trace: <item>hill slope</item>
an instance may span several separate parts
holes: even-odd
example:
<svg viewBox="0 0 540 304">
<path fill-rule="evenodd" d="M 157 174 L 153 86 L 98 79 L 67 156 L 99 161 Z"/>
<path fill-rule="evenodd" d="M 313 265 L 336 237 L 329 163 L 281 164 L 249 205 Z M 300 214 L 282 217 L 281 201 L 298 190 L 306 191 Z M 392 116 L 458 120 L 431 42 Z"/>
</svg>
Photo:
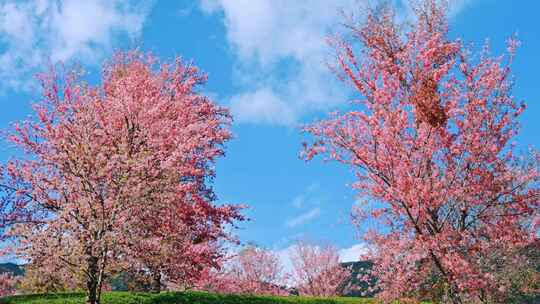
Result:
<svg viewBox="0 0 540 304">
<path fill-rule="evenodd" d="M 16 276 L 19 276 L 24 274 L 24 268 L 23 266 L 8 262 L 9 263 L 0 263 L 0 274 L 3 273 L 7 273 L 5 272 L 11 273 Z"/>
</svg>

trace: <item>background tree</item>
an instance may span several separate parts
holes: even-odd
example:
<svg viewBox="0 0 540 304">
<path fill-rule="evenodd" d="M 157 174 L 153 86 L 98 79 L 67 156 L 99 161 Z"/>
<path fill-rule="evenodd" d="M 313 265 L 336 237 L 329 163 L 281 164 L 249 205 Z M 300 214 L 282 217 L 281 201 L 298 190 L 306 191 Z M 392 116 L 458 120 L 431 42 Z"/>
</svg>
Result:
<svg viewBox="0 0 540 304">
<path fill-rule="evenodd" d="M 103 68 L 101 86 L 92 86 L 83 81 L 79 72 L 75 70 L 62 71 L 59 75 L 54 70 L 40 76 L 44 98 L 34 106 L 38 119 L 16 124 L 14 133 L 8 138 L 30 156 L 24 159 L 13 161 L 6 165 L 4 188 L 11 191 L 9 217 L 17 217 L 19 210 L 28 211 L 32 221 L 22 217 L 8 234 L 17 238 L 17 253 L 37 266 L 41 262 L 51 258 L 69 268 L 75 276 L 84 275 L 89 303 L 99 303 L 102 286 L 106 279 L 124 267 L 132 248 L 147 239 L 138 233 L 144 229 L 133 229 L 142 224 L 142 217 L 157 209 L 153 204 L 160 202 L 159 207 L 174 210 L 177 222 L 190 218 L 184 225 L 212 222 L 214 229 L 223 228 L 227 223 L 240 218 L 238 207 L 226 205 L 219 207 L 212 204 L 212 192 L 207 183 L 214 174 L 212 165 L 215 158 L 223 155 L 223 145 L 231 136 L 227 127 L 230 121 L 228 112 L 197 92 L 196 87 L 204 83 L 206 78 L 196 68 L 177 59 L 173 64 L 161 63 L 151 56 L 135 52 L 116 54 Z M 144 231 L 154 237 L 162 227 L 156 226 L 154 231 Z M 164 251 L 147 250 L 148 254 L 159 254 Z"/>
<path fill-rule="evenodd" d="M 327 297 L 341 295 L 346 280 L 350 278 L 351 274 L 350 270 L 345 268 L 340 264 L 339 255 L 337 248 L 331 245 L 317 246 L 304 241 L 300 241 L 294 246 L 290 256 L 293 266 L 293 270 L 291 277 L 294 285 L 298 290 L 300 295 L 318 296 Z"/>
<path fill-rule="evenodd" d="M 43 261 L 35 265 L 29 263 L 24 266 L 24 274 L 21 278 L 18 290 L 22 293 L 50 293 L 65 292 L 77 290 L 84 290 L 85 286 L 85 278 L 80 275 L 74 275 L 73 272 L 66 268 L 65 265 L 51 259 L 48 261 Z"/>
<path fill-rule="evenodd" d="M 0 297 L 7 296 L 15 294 L 17 285 L 19 284 L 20 278 L 8 273 L 3 273 L 1 274 L 0 275 Z"/>
<path fill-rule="evenodd" d="M 283 274 L 283 270 L 277 255 L 269 250 L 254 246 L 247 246 L 240 251 L 237 255 L 229 258 L 219 270 L 210 272 L 204 281 L 199 283 L 200 289 L 223 293 L 257 294 L 262 295 L 287 295 L 288 293 L 284 286 L 286 279 Z"/>
<path fill-rule="evenodd" d="M 487 44 L 479 56 L 473 56 L 460 40 L 449 39 L 445 6 L 440 1 L 426 0 L 413 5 L 414 21 L 410 23 L 398 23 L 393 9 L 388 5 L 369 10 L 364 21 L 348 20 L 348 34 L 331 39 L 337 51 L 336 73 L 354 89 L 358 96 L 351 111 L 307 127 L 306 131 L 315 136 L 314 143 L 306 148 L 304 156 L 309 160 L 318 153 L 355 168 L 358 179 L 354 186 L 365 201 L 356 214 L 360 219 L 367 216 L 380 220 L 381 229 L 369 232 L 365 237 L 373 246 L 374 270 L 382 291 L 380 297 L 387 300 L 414 295 L 421 286 L 432 284 L 428 288 L 440 287 L 447 302 L 492 302 L 506 283 L 494 275 L 495 270 L 511 259 L 497 259 L 497 263 L 490 263 L 491 252 L 498 252 L 506 258 L 533 241 L 536 235 L 531 220 L 540 213 L 538 155 L 534 152 L 520 156 L 511 142 L 518 131 L 518 119 L 526 106 L 517 102 L 511 93 L 512 85 L 510 66 L 517 43 L 513 38 L 508 41 L 508 56 L 492 57 Z"/>
<path fill-rule="evenodd" d="M 510 258 L 510 262 L 505 261 L 504 263 L 498 262 L 501 266 L 495 274 L 498 280 L 505 283 L 500 284 L 500 288 L 497 300 L 503 303 L 535 303 L 540 301 L 540 240 L 537 241 L 523 248 L 519 248 L 516 252 L 507 254 Z M 508 257 L 494 252 L 491 258 L 500 259 L 508 259 Z"/>
</svg>

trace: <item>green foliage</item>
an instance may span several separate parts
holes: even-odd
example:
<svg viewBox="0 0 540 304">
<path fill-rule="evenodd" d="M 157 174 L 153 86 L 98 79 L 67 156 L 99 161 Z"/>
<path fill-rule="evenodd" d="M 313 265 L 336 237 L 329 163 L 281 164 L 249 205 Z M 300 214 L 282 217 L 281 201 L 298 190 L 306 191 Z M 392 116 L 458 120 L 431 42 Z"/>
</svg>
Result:
<svg viewBox="0 0 540 304">
<path fill-rule="evenodd" d="M 116 292 L 105 293 L 102 297 L 102 304 L 366 304 L 377 303 L 371 299 L 342 297 L 340 298 L 324 298 L 289 296 L 291 297 L 265 296 L 231 295 L 224 295 L 201 292 L 166 292 L 158 294 L 144 293 Z M 65 294 L 31 295 L 13 296 L 0 299 L 0 303 L 6 304 L 85 304 L 85 295 L 81 293 L 67 293 Z"/>
<path fill-rule="evenodd" d="M 152 281 L 147 277 L 143 275 L 132 272 L 122 272 L 110 279 L 109 284 L 113 291 L 119 291 L 142 292 L 147 292 L 151 291 L 151 285 Z"/>
</svg>

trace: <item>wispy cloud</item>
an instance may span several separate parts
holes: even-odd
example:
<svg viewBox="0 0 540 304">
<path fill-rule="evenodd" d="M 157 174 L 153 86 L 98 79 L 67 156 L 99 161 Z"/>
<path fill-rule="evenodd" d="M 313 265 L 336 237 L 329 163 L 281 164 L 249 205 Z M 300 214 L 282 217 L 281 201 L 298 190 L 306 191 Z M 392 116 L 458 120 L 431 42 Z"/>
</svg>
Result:
<svg viewBox="0 0 540 304">
<path fill-rule="evenodd" d="M 338 23 L 339 8 L 352 6 L 357 0 L 339 0 L 335 1 L 315 0 L 309 2 L 282 0 L 202 0 L 200 4 L 201 9 L 208 14 L 222 14 L 228 41 L 236 57 L 236 74 L 241 76 L 242 80 L 238 83 L 242 88 L 236 95 L 231 97 L 231 109 L 237 121 L 242 122 L 293 125 L 305 114 L 318 109 L 326 109 L 347 99 L 344 87 L 340 85 L 328 71 L 325 64 L 328 58 L 328 51 L 325 39 L 331 25 Z M 283 62 L 288 67 L 282 68 Z"/>
<path fill-rule="evenodd" d="M 299 194 L 293 198 L 292 203 L 291 203 L 294 208 L 299 209 L 303 208 L 309 205 L 320 205 L 323 200 L 325 195 L 321 192 L 320 183 L 314 182 L 307 187 L 303 193 Z"/>
<path fill-rule="evenodd" d="M 305 204 L 305 196 L 303 195 L 299 195 L 295 197 L 292 202 L 293 207 L 297 209 L 302 208 Z"/>
<path fill-rule="evenodd" d="M 49 62 L 66 61 L 75 58 L 82 63 L 96 63 L 106 52 L 110 51 L 121 37 L 135 38 L 139 35 L 151 5 L 148 1 L 135 4 L 131 2 L 118 0 L 102 0 L 90 1 L 68 0 L 58 1 L 36 0 L 21 1 L 7 0 L 0 3 L 0 41 L 3 45 L 0 55 L 0 89 L 26 89 L 32 74 Z"/>
<path fill-rule="evenodd" d="M 286 222 L 286 225 L 291 228 L 304 224 L 320 216 L 321 214 L 321 208 L 317 207 L 290 219 Z"/>
</svg>

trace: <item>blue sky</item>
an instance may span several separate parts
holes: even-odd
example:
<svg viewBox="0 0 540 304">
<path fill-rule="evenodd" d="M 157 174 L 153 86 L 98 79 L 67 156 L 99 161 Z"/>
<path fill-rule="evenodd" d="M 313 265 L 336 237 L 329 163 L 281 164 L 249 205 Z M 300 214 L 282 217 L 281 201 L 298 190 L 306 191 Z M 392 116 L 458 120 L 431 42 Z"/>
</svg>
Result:
<svg viewBox="0 0 540 304">
<path fill-rule="evenodd" d="M 298 157 L 304 137 L 299 131 L 299 125 L 325 117 L 326 112 L 345 108 L 352 93 L 334 78 L 324 64 L 331 52 L 323 41 L 329 29 L 339 29 L 337 15 L 339 9 L 355 10 L 358 0 L 317 0 L 301 1 L 279 0 L 225 0 L 129 2 L 125 1 L 0 1 L 0 99 L 3 106 L 0 112 L 0 128 L 7 128 L 10 122 L 27 117 L 31 112 L 30 105 L 37 92 L 31 76 L 49 61 L 79 61 L 89 72 L 94 81 L 99 73 L 99 63 L 115 50 L 137 47 L 166 59 L 179 55 L 193 62 L 209 74 L 209 83 L 203 90 L 221 104 L 230 107 L 236 119 L 232 129 L 236 137 L 228 144 L 226 157 L 218 162 L 215 188 L 221 202 L 244 203 L 250 205 L 247 214 L 252 220 L 242 224 L 238 232 L 242 241 L 250 241 L 277 250 L 283 250 L 295 239 L 303 237 L 329 241 L 344 249 L 343 254 L 350 255 L 360 249 L 359 242 L 348 216 L 356 197 L 348 185 L 355 180 L 352 171 L 339 165 L 318 160 L 307 164 Z M 540 68 L 540 22 L 537 16 L 540 5 L 538 1 L 506 1 L 484 0 L 459 0 L 452 5 L 451 34 L 479 47 L 488 37 L 496 53 L 503 51 L 505 40 L 515 32 L 522 43 L 514 67 L 516 79 L 515 97 L 526 101 L 529 107 L 523 116 L 522 132 L 518 139 L 520 147 L 540 146 L 540 110 L 537 74 Z M 3 144 L 0 155 L 3 161 L 15 152 Z M 407 17 L 407 11 L 403 9 L 400 14 Z"/>
</svg>

